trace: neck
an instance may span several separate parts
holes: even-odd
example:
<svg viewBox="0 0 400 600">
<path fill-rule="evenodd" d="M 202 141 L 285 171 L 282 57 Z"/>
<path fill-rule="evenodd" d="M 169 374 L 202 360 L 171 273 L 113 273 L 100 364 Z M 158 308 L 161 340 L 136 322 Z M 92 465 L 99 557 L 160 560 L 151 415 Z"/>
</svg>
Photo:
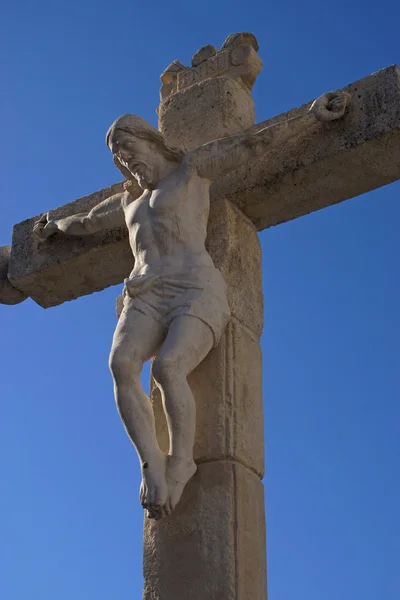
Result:
<svg viewBox="0 0 400 600">
<path fill-rule="evenodd" d="M 157 184 L 162 180 L 169 176 L 170 174 L 178 168 L 179 164 L 177 161 L 171 161 L 163 158 L 159 163 L 156 168 L 157 176 Z"/>
</svg>

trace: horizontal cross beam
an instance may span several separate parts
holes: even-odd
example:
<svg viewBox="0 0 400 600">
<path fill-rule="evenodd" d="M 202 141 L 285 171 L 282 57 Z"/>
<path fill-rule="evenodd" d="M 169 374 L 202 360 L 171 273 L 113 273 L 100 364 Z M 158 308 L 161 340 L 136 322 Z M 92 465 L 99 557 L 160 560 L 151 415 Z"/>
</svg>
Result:
<svg viewBox="0 0 400 600">
<path fill-rule="evenodd" d="M 227 175 L 215 184 L 214 194 L 236 202 L 237 206 L 251 219 L 259 231 L 305 215 L 383 186 L 400 179 L 400 69 L 394 65 L 353 83 L 342 90 L 351 93 L 351 101 L 346 115 L 343 119 L 326 124 L 318 131 L 302 136 Z M 254 126 L 256 130 L 303 114 L 311 107 L 309 103 Z"/>
<path fill-rule="evenodd" d="M 326 124 L 243 166 L 216 181 L 211 188 L 211 201 L 222 198 L 232 201 L 260 230 L 288 221 L 369 191 L 400 179 L 400 70 L 394 65 L 345 87 L 352 97 L 348 112 L 344 119 Z M 14 226 L 8 277 L 12 284 L 44 307 L 51 307 L 121 282 L 131 272 L 133 260 L 124 227 L 83 238 L 57 236 L 40 245 L 32 236 L 32 229 L 38 215 Z M 50 211 L 50 218 L 58 219 L 76 213 L 88 211 L 108 196 L 123 189 L 120 183 Z M 304 113 L 309 109 L 310 103 L 254 126 L 256 130 Z"/>
</svg>

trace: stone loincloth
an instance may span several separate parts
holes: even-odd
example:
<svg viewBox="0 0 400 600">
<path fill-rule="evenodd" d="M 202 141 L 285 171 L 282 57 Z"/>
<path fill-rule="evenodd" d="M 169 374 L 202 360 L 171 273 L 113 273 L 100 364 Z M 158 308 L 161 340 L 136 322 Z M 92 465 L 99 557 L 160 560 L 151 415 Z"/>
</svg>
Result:
<svg viewBox="0 0 400 600">
<path fill-rule="evenodd" d="M 200 319 L 210 327 L 213 334 L 215 347 L 219 342 L 222 332 L 230 318 L 230 311 L 227 298 L 227 286 L 219 270 L 214 267 L 198 267 L 165 274 L 149 274 L 135 276 L 130 279 L 126 279 L 122 295 L 117 300 L 117 314 L 118 318 L 124 308 L 137 311 L 151 316 L 167 328 L 175 317 L 183 315 L 189 315 Z"/>
</svg>

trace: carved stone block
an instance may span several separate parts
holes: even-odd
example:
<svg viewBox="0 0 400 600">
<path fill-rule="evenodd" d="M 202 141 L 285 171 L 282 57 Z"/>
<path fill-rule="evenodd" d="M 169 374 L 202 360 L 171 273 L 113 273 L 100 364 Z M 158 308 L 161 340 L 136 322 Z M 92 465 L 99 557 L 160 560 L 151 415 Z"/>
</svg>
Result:
<svg viewBox="0 0 400 600">
<path fill-rule="evenodd" d="M 192 60 L 192 67 L 196 67 L 205 61 L 214 56 L 219 52 L 213 45 L 206 45 L 201 48 L 193 55 Z"/>
<path fill-rule="evenodd" d="M 241 84 L 250 92 L 262 67 L 262 62 L 257 53 L 249 44 L 243 44 L 236 47 L 227 49 L 213 56 L 193 67 L 179 72 L 177 76 L 177 91 L 178 91 L 207 79 L 225 75 L 237 80 Z"/>
<path fill-rule="evenodd" d="M 160 90 L 161 105 L 172 95 L 186 88 L 209 79 L 224 76 L 235 80 L 250 94 L 262 66 L 262 62 L 257 53 L 259 48 L 258 42 L 253 34 L 246 32 L 242 32 L 229 35 L 220 50 L 211 45 L 203 46 L 192 58 L 192 67 L 186 67 L 178 60 L 173 61 L 164 71 L 160 78 L 163 85 Z"/>
<path fill-rule="evenodd" d="M 219 138 L 246 130 L 254 124 L 255 116 L 253 100 L 248 92 L 236 81 L 225 76 L 205 80 L 198 84 L 185 88 L 169 97 L 159 108 L 159 128 L 163 133 L 169 145 L 191 150 L 200 145 Z M 180 77 L 186 71 L 182 71 L 177 75 Z"/>
<path fill-rule="evenodd" d="M 261 248 L 258 235 L 252 223 L 232 204 L 225 200 L 212 202 L 210 213 L 206 246 L 217 268 L 221 271 L 228 286 L 228 299 L 233 317 L 239 321 L 243 326 L 250 330 L 258 341 L 263 330 L 264 315 L 261 262 Z"/>
<path fill-rule="evenodd" d="M 263 484 L 255 474 L 241 465 L 226 460 L 200 465 L 196 474 L 186 487 L 181 501 L 175 512 L 169 518 L 159 521 L 145 520 L 144 535 L 144 576 L 145 580 L 143 600 L 267 600 L 266 579 L 265 527 Z"/>
</svg>

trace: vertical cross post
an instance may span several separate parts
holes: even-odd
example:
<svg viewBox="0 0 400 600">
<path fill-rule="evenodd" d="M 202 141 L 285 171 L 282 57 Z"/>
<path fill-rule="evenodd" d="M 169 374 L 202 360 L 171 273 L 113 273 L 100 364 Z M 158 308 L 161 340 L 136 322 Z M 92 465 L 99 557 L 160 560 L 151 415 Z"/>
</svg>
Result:
<svg viewBox="0 0 400 600">
<path fill-rule="evenodd" d="M 188 380 L 196 398 L 197 423 L 194 456 L 199 469 L 186 488 L 180 504 L 171 516 L 160 521 L 145 520 L 144 537 L 144 600 L 267 600 L 264 497 L 262 479 L 264 470 L 263 415 L 261 383 L 261 354 L 259 342 L 263 324 L 263 302 L 261 284 L 261 253 L 256 228 L 233 204 L 221 197 L 213 201 L 210 211 L 207 246 L 216 266 L 222 273 L 228 286 L 232 317 L 218 347 L 214 348 Z M 159 126 L 169 145 L 179 145 L 189 150 L 215 139 L 243 131 L 254 125 L 254 107 L 250 88 L 262 65 L 252 45 L 234 43 L 193 69 L 178 69 L 164 87 L 159 113 Z M 160 445 L 164 451 L 168 452 L 168 434 L 158 389 L 152 381 L 151 397 L 155 414 Z"/>
</svg>

